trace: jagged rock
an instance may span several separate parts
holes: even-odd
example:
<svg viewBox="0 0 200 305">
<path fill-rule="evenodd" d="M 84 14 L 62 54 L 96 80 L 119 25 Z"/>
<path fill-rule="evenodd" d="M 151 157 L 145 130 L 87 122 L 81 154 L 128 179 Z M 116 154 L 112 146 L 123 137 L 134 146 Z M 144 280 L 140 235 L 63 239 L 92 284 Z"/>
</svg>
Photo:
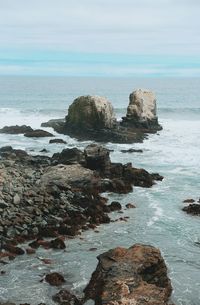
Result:
<svg viewBox="0 0 200 305">
<path fill-rule="evenodd" d="M 23 135 L 26 137 L 53 137 L 54 135 L 49 132 L 45 131 L 46 130 L 37 129 L 29 132 L 27 132 Z"/>
<path fill-rule="evenodd" d="M 55 163 L 55 161 L 59 164 L 65 164 L 67 165 L 77 163 L 81 163 L 83 160 L 83 152 L 75 147 L 75 148 L 68 149 L 70 148 L 63 149 L 61 153 L 55 153 L 52 158 L 54 161 Z"/>
<path fill-rule="evenodd" d="M 51 139 L 50 141 L 49 139 L 49 144 L 55 144 L 53 143 L 60 144 L 67 144 L 67 142 L 62 139 Z"/>
<path fill-rule="evenodd" d="M 190 198 L 186 199 L 182 202 L 185 203 L 194 203 L 196 201 L 194 199 Z"/>
<path fill-rule="evenodd" d="M 107 304 L 124 305 L 130 304 L 139 305 L 147 304 L 152 305 L 167 305 L 172 291 L 171 282 L 167 275 L 167 268 L 159 250 L 151 246 L 137 244 L 128 249 L 122 248 L 116 248 L 98 256 L 99 262 L 95 271 L 92 275 L 91 280 L 84 290 L 85 294 L 85 301 L 91 299 L 95 301 L 95 305 Z"/>
<path fill-rule="evenodd" d="M 33 130 L 30 126 L 22 125 L 23 126 L 16 125 L 14 126 L 6 126 L 1 129 L 0 128 L 0 133 L 13 134 L 23 134 L 28 132 L 32 132 Z"/>
<path fill-rule="evenodd" d="M 79 97 L 70 105 L 66 119 L 66 123 L 77 128 L 89 129 L 93 128 L 99 130 L 97 129 L 109 128 L 109 129 L 114 127 L 116 121 L 113 108 L 110 102 L 106 98 L 97 96 L 91 96 L 83 96 Z"/>
<path fill-rule="evenodd" d="M 194 215 L 199 216 L 200 216 L 200 204 L 198 203 L 195 204 L 195 203 L 191 204 L 190 205 L 183 208 L 183 211 L 188 212 L 186 213 L 196 216 Z"/>
<path fill-rule="evenodd" d="M 110 162 L 109 150 L 103 147 L 96 144 L 90 144 L 85 148 L 84 153 L 86 163 L 86 167 L 91 169 L 93 170 L 97 170 L 102 173 L 105 174 L 110 168 L 111 160 Z"/>
<path fill-rule="evenodd" d="M 122 124 L 127 125 L 131 125 L 137 128 L 157 129 L 161 129 L 161 127 L 158 123 L 158 120 L 156 112 L 156 99 L 155 94 L 151 91 L 144 90 L 140 89 L 137 90 L 130 94 L 129 99 L 129 105 L 128 105 L 126 117 L 123 118 L 123 120 Z"/>
</svg>

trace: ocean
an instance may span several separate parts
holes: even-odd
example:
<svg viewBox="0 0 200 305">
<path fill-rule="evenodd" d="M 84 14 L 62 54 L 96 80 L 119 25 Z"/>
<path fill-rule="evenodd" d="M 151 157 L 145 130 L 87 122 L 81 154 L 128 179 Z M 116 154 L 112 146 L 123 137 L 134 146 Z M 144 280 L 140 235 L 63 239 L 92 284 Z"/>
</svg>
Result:
<svg viewBox="0 0 200 305">
<path fill-rule="evenodd" d="M 160 249 L 168 266 L 169 274 L 174 289 L 172 299 L 177 305 L 200 305 L 200 218 L 188 215 L 181 210 L 184 206 L 183 200 L 187 198 L 199 199 L 200 193 L 199 167 L 200 161 L 200 79 L 184 78 L 180 79 L 172 78 L 132 78 L 75 78 L 53 77 L 0 77 L 0 128 L 6 125 L 26 124 L 38 129 L 41 123 L 53 118 L 60 118 L 66 116 L 68 107 L 76 97 L 87 94 L 105 96 L 112 102 L 118 118 L 125 115 L 130 93 L 138 88 L 150 89 L 156 93 L 159 122 L 163 125 L 163 130 L 156 134 L 152 135 L 142 143 L 132 144 L 118 144 L 106 143 L 106 147 L 114 150 L 111 154 L 112 161 L 125 163 L 132 162 L 135 167 L 142 167 L 151 172 L 159 172 L 165 179 L 149 189 L 135 187 L 132 193 L 126 195 L 106 194 L 110 200 L 118 200 L 124 205 L 130 202 L 135 204 L 137 208 L 124 211 L 124 216 L 130 216 L 129 222 L 118 222 L 100 226 L 99 233 L 88 231 L 82 234 L 83 239 L 78 238 L 67 241 L 67 251 L 62 253 L 49 250 L 48 257 L 53 259 L 54 264 L 50 266 L 40 265 L 37 257 L 20 257 L 5 267 L 6 273 L 0 280 L 0 301 L 9 301 L 37 304 L 43 302 L 52 305 L 51 296 L 56 290 L 48 285 L 42 285 L 39 281 L 41 274 L 51 271 L 62 271 L 67 279 L 67 287 L 80 293 L 88 281 L 97 264 L 96 255 L 116 246 L 130 247 L 135 243 L 142 243 L 154 245 Z M 26 138 L 22 135 L 8 135 L 0 134 L 0 146 L 11 145 L 15 148 L 21 148 L 32 154 L 38 154 L 41 149 L 46 148 L 49 155 L 66 147 L 75 147 L 84 148 L 89 142 L 81 142 L 64 135 L 57 136 L 66 140 L 68 145 L 48 144 L 48 139 L 34 139 Z M 143 154 L 135 153 L 121 154 L 121 149 L 133 148 L 143 149 Z M 37 252 L 37 256 L 48 256 L 42 249 Z M 87 251 L 92 247 L 97 247 L 97 252 Z M 114 218 L 119 216 L 116 212 L 112 214 Z"/>
</svg>

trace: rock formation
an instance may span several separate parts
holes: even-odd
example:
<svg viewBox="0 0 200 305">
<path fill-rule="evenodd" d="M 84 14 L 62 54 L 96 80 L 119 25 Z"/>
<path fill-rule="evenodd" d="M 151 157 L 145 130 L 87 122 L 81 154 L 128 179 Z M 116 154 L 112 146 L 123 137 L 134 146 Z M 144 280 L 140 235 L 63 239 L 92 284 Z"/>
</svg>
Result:
<svg viewBox="0 0 200 305">
<path fill-rule="evenodd" d="M 52 127 L 59 133 L 67 134 L 73 137 L 75 137 L 81 140 L 93 140 L 101 142 L 129 143 L 140 142 L 144 139 L 146 133 L 151 132 L 155 132 L 158 130 L 162 129 L 158 122 L 156 114 L 156 101 L 154 93 L 147 91 L 137 90 L 130 95 L 130 104 L 129 104 L 126 117 L 122 118 L 122 122 L 117 122 L 111 103 L 105 97 L 91 96 L 82 96 L 77 98 L 70 106 L 65 120 L 60 119 L 58 120 L 51 120 L 48 122 L 42 124 L 43 127 Z"/>
<path fill-rule="evenodd" d="M 97 129 L 108 128 L 110 129 L 114 127 L 116 121 L 113 108 L 110 102 L 106 98 L 97 96 L 81 96 L 74 100 L 74 102 L 70 106 L 68 110 L 68 114 L 66 118 L 66 123 L 77 128 L 88 128 Z"/>
<path fill-rule="evenodd" d="M 123 118 L 123 120 L 122 124 L 125 125 L 131 125 L 137 128 L 139 128 L 156 129 L 154 128 L 160 129 L 160 125 L 158 124 L 158 120 L 156 112 L 156 99 L 155 94 L 151 91 L 144 90 L 140 89 L 138 89 L 130 94 L 129 99 L 129 105 L 128 105 L 126 117 Z"/>
<path fill-rule="evenodd" d="M 92 275 L 91 279 L 84 291 L 85 293 L 85 300 L 91 299 L 95 301 L 95 305 L 109 304 L 116 305 L 142 305 L 146 304 L 151 305 L 167 305 L 172 291 L 171 282 L 167 275 L 167 268 L 159 250 L 151 246 L 137 244 L 127 249 L 118 247 L 98 256 L 99 262 L 95 271 Z"/>
</svg>

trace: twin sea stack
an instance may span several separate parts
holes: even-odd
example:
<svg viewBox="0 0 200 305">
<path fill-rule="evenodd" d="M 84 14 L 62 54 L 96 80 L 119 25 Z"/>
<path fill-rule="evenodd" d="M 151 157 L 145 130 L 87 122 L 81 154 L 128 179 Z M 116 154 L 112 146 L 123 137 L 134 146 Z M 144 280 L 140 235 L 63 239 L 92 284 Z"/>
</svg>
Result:
<svg viewBox="0 0 200 305">
<path fill-rule="evenodd" d="M 69 135 L 80 140 L 92 140 L 105 142 L 128 143 L 139 142 L 143 140 L 146 133 L 153 133 L 162 129 L 158 122 L 156 111 L 156 99 L 154 93 L 150 91 L 139 89 L 130 94 L 126 117 L 125 115 L 121 121 L 117 121 L 112 104 L 104 97 L 94 96 L 82 96 L 75 99 L 68 109 L 68 114 L 64 120 L 52 120 L 41 125 L 44 127 L 53 127 L 57 132 Z"/>
</svg>

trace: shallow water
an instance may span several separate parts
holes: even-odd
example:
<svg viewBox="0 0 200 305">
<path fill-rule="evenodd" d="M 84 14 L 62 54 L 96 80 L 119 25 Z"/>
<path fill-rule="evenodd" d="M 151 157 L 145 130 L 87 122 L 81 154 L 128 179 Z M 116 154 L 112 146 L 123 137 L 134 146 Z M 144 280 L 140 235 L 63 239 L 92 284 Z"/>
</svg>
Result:
<svg viewBox="0 0 200 305">
<path fill-rule="evenodd" d="M 58 290 L 45 283 L 39 282 L 45 273 L 55 270 L 63 273 L 67 281 L 65 286 L 80 293 L 88 281 L 97 264 L 96 256 L 101 253 L 115 246 L 122 246 L 129 247 L 135 243 L 142 243 L 151 244 L 160 248 L 168 266 L 170 276 L 174 290 L 173 295 L 173 301 L 178 305 L 200 305 L 200 248 L 198 242 L 200 242 L 200 234 L 199 230 L 200 218 L 189 216 L 181 210 L 184 205 L 181 201 L 190 197 L 198 200 L 200 185 L 199 175 L 200 153 L 200 118 L 198 92 L 199 80 L 127 80 L 123 80 L 119 89 L 120 80 L 85 80 L 81 83 L 73 80 L 68 80 L 68 85 L 64 84 L 64 79 L 54 81 L 55 87 L 50 86 L 54 80 L 35 81 L 30 95 L 31 82 L 30 78 L 25 85 L 26 89 L 22 89 L 20 81 L 11 80 L 15 90 L 10 96 L 10 101 L 15 100 L 16 105 L 9 101 L 9 93 L 7 89 L 0 93 L 0 122 L 1 126 L 19 123 L 27 123 L 34 127 L 39 127 L 41 122 L 62 114 L 70 99 L 84 93 L 83 87 L 90 92 L 107 96 L 114 101 L 118 116 L 124 113 L 127 102 L 123 102 L 130 91 L 144 83 L 143 87 L 153 88 L 158 94 L 159 119 L 164 128 L 159 134 L 151 135 L 143 143 L 132 145 L 113 144 L 109 143 L 105 146 L 115 151 L 111 155 L 112 161 L 125 163 L 130 161 L 137 167 L 143 167 L 152 172 L 158 172 L 166 178 L 149 189 L 135 187 L 133 192 L 127 195 L 107 194 L 111 200 L 119 200 L 125 208 L 126 203 L 131 202 L 136 205 L 137 209 L 124 210 L 124 216 L 130 216 L 129 222 L 117 222 L 99 227 L 99 234 L 92 231 L 82 233 L 83 239 L 77 238 L 66 242 L 67 247 L 66 252 L 47 250 L 38 250 L 36 255 L 19 257 L 8 265 L 1 267 L 7 274 L 0 277 L 0 300 L 8 300 L 18 302 L 29 302 L 34 305 L 43 302 L 52 305 L 51 296 Z M 36 153 L 44 147 L 49 149 L 49 154 L 62 149 L 67 145 L 48 145 L 48 139 L 26 139 L 22 136 L 0 135 L 0 146 L 12 143 L 12 147 L 23 148 Z M 83 148 L 89 142 L 79 142 L 66 136 L 59 136 L 68 141 L 67 147 L 77 146 Z M 144 149 L 143 153 L 124 154 L 119 150 L 132 147 Z M 52 258 L 53 265 L 44 265 L 38 257 Z M 26 112 L 19 102 L 20 96 L 23 101 L 27 95 Z M 47 109 L 53 109 L 52 104 L 57 106 L 57 114 Z M 121 215 L 115 212 L 111 216 L 116 219 Z M 94 253 L 88 250 L 94 247 L 98 248 Z M 43 100 L 39 106 L 39 96 Z M 68 92 L 70 84 L 74 84 Z M 60 100 L 55 104 L 56 97 Z M 7 79 L 7 88 L 10 84 Z M 66 89 L 66 98 L 63 96 Z"/>
</svg>

